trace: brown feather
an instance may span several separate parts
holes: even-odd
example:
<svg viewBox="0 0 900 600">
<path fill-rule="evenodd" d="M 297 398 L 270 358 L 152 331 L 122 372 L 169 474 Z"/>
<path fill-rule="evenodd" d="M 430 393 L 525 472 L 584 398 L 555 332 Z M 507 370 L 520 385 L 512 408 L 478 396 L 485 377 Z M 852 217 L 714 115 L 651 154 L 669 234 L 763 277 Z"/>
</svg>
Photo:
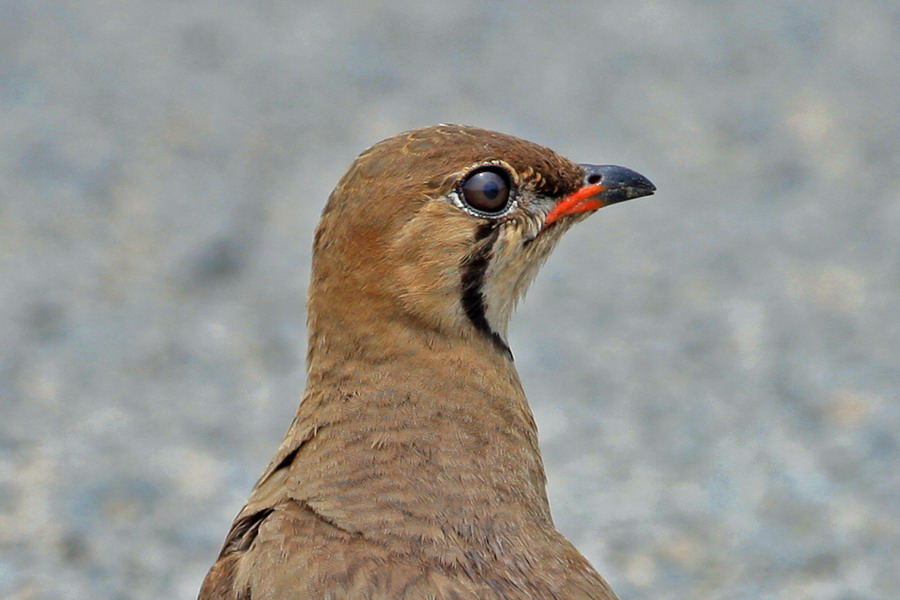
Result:
<svg viewBox="0 0 900 600">
<path fill-rule="evenodd" d="M 316 234 L 309 298 L 308 387 L 283 443 L 232 526 L 221 553 L 201 588 L 200 600 L 408 599 L 613 599 L 615 595 L 581 555 L 552 525 L 534 421 L 511 358 L 499 348 L 508 314 L 567 224 L 538 235 L 543 216 L 560 198 L 581 186 L 582 168 L 546 148 L 513 137 L 476 128 L 442 125 L 401 134 L 367 149 L 350 168 L 331 195 Z M 520 202 L 509 215 L 494 221 L 469 214 L 450 201 L 458 183 L 471 167 L 493 161 L 509 168 Z M 470 300 L 483 306 L 465 306 L 464 294 L 483 294 Z M 480 310 L 485 322 L 480 326 L 472 316 Z"/>
</svg>

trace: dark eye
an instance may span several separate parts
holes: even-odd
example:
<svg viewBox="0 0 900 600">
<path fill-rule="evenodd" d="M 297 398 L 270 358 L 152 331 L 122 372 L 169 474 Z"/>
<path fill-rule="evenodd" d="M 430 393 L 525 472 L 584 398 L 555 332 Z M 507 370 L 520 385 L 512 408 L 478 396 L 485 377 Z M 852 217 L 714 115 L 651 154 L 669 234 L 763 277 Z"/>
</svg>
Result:
<svg viewBox="0 0 900 600">
<path fill-rule="evenodd" d="M 507 176 L 502 171 L 490 170 L 481 170 L 470 175 L 466 178 L 461 187 L 461 193 L 466 204 L 472 208 L 487 213 L 494 213 L 502 211 L 507 205 L 510 194 L 510 188 Z"/>
</svg>

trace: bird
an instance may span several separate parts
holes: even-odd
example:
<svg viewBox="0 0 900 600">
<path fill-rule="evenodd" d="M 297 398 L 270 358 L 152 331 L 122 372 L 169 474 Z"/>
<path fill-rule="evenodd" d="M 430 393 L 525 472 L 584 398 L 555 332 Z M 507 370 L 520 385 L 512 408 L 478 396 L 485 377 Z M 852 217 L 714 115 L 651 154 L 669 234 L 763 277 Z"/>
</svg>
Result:
<svg viewBox="0 0 900 600">
<path fill-rule="evenodd" d="M 231 526 L 220 553 L 201 585 L 199 600 L 479 599 L 606 600 L 617 598 L 609 585 L 552 523 L 536 426 L 507 341 L 509 315 L 564 231 L 604 206 L 655 193 L 649 179 L 623 166 L 578 164 L 543 146 L 513 136 L 471 126 L 443 124 L 412 130 L 375 143 L 355 160 L 330 194 L 314 236 L 312 266 L 307 302 L 307 381 L 299 408 L 281 444 Z"/>
</svg>

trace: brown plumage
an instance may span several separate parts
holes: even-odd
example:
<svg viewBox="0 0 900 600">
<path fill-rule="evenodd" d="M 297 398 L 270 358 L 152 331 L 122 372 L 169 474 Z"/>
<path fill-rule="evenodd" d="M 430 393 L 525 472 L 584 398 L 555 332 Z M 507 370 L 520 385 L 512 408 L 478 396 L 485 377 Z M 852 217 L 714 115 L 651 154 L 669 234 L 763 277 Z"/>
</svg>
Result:
<svg viewBox="0 0 900 600">
<path fill-rule="evenodd" d="M 200 600 L 413 599 L 610 599 L 616 596 L 582 556 L 552 525 L 535 424 L 505 340 L 508 317 L 545 257 L 568 226 L 606 204 L 653 193 L 648 180 L 622 167 L 578 165 L 545 148 L 510 136 L 471 127 L 441 125 L 401 134 L 372 146 L 357 159 L 332 192 L 316 234 L 308 307 L 308 387 L 285 439 L 234 522 L 220 554 L 201 587 Z"/>
</svg>

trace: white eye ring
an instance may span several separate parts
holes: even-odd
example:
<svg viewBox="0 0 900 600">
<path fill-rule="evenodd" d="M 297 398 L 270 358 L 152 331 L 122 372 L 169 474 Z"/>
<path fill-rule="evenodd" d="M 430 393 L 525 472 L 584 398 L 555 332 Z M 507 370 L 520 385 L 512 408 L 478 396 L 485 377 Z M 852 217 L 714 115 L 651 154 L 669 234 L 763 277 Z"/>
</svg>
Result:
<svg viewBox="0 0 900 600">
<path fill-rule="evenodd" d="M 492 219 L 506 215 L 516 206 L 516 198 L 514 180 L 507 168 L 493 163 L 489 163 L 472 168 L 460 181 L 450 196 L 455 206 L 474 216 Z"/>
</svg>

